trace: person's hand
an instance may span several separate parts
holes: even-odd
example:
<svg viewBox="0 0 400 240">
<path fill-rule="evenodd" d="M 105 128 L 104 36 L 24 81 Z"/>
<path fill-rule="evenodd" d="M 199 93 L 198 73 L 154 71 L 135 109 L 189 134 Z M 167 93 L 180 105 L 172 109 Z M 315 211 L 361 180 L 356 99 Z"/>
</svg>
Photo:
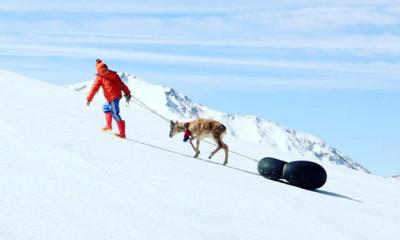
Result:
<svg viewBox="0 0 400 240">
<path fill-rule="evenodd" d="M 91 102 L 89 101 L 87 101 L 86 105 L 89 106 Z"/>
<path fill-rule="evenodd" d="M 124 96 L 126 100 L 126 103 L 129 103 L 131 99 L 131 95 L 126 95 Z"/>
<path fill-rule="evenodd" d="M 127 108 L 128 106 L 129 108 L 129 104 L 131 99 L 131 95 L 124 95 L 124 96 L 126 100 L 125 104 Z"/>
</svg>

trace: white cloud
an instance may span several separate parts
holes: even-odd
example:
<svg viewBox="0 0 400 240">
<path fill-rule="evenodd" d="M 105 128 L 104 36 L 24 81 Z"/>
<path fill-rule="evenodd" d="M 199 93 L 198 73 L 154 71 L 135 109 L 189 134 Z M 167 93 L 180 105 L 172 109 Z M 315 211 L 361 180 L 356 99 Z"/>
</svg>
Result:
<svg viewBox="0 0 400 240">
<path fill-rule="evenodd" d="M 233 47 L 246 48 L 290 49 L 339 50 L 362 50 L 371 54 L 381 53 L 386 54 L 400 54 L 400 36 L 388 34 L 372 36 L 358 35 L 353 35 L 333 37 L 327 39 L 321 38 L 307 39 L 301 38 L 295 39 L 285 38 L 279 39 L 253 40 L 201 40 L 186 40 L 178 39 L 145 37 L 130 35 L 111 35 L 81 34 L 64 32 L 55 34 L 43 33 L 32 34 L 25 38 L 11 39 L 13 40 L 3 39 L 2 43 L 8 43 L 17 42 L 23 44 L 37 44 L 41 42 L 46 42 L 55 45 L 61 45 L 66 43 L 78 45 L 83 44 L 105 44 L 112 45 L 116 44 L 155 45 L 199 46 Z M 36 38 L 40 38 L 39 42 Z"/>
<path fill-rule="evenodd" d="M 276 32 L 284 32 L 288 31 L 301 32 L 315 31 L 324 32 L 339 30 L 346 27 L 350 27 L 359 25 L 366 26 L 381 26 L 396 25 L 400 23 L 400 15 L 390 12 L 382 11 L 382 8 L 374 7 L 312 7 L 310 8 L 304 8 L 287 10 L 271 11 L 262 11 L 250 12 L 249 14 L 237 15 L 232 17 L 245 22 L 250 25 L 255 25 Z"/>
<path fill-rule="evenodd" d="M 29 33 L 33 31 L 43 33 L 64 33 L 87 34 L 94 36 L 106 34 L 117 37 L 123 35 L 137 37 L 143 36 L 147 39 L 160 39 L 168 41 L 195 42 L 241 42 L 242 45 L 248 42 L 259 46 L 261 42 L 276 43 L 280 42 L 293 44 L 300 40 L 300 45 L 317 46 L 332 45 L 334 39 L 347 39 L 360 35 L 367 36 L 386 33 L 390 35 L 397 34 L 391 30 L 384 30 L 380 33 L 372 32 L 377 28 L 391 28 L 396 29 L 400 22 L 400 14 L 395 9 L 400 7 L 400 2 L 396 1 L 326 1 L 322 4 L 318 1 L 284 1 L 279 3 L 272 3 L 261 1 L 230 1 L 230 5 L 223 1 L 181 1 L 154 1 L 150 4 L 145 4 L 140 1 L 131 1 L 123 0 L 100 3 L 94 0 L 84 1 L 79 4 L 69 1 L 54 1 L 36 0 L 24 1 L 18 0 L 12 2 L 8 1 L 0 4 L 0 9 L 7 9 L 11 12 L 21 10 L 42 10 L 50 12 L 36 18 L 30 16 L 30 12 L 24 12 L 20 18 L 13 17 L 0 23 L 0 31 L 12 33 Z M 96 14 L 97 10 L 108 11 L 107 14 Z M 72 11 L 67 14 L 53 11 Z M 71 41 L 74 41 L 73 35 L 69 35 Z M 369 45 L 360 40 L 361 45 Z M 198 15 L 195 11 L 205 13 Z M 329 42 L 324 44 L 321 40 Z"/>
<path fill-rule="evenodd" d="M 396 91 L 400 91 L 400 80 L 386 79 L 362 79 L 358 78 L 316 79 L 299 79 L 277 78 L 249 77 L 241 77 L 230 75 L 220 75 L 168 74 L 159 74 L 151 72 L 144 72 L 140 74 L 150 81 L 154 81 L 174 83 L 177 87 L 181 84 L 189 85 L 194 84 L 196 88 L 200 88 L 204 87 L 208 88 L 211 86 L 217 87 L 218 91 L 221 91 L 220 86 L 224 86 L 225 89 L 229 91 L 232 89 L 255 89 L 259 91 L 278 90 L 356 90 L 360 91 L 375 90 Z"/>
<path fill-rule="evenodd" d="M 0 2 L 0 10 L 15 11 L 55 11 L 78 12 L 109 12 L 132 13 L 185 13 L 224 12 L 231 12 L 245 9 L 258 8 L 262 6 L 271 6 L 263 1 L 251 0 L 246 1 L 240 0 L 233 0 L 228 2 L 217 0 L 212 1 L 208 0 L 201 1 L 189 0 L 155 0 L 151 1 L 129 0 L 102 1 L 94 0 L 87 0 L 83 1 L 77 0 L 64 1 L 60 0 L 25 0 L 3 1 Z"/>
<path fill-rule="evenodd" d="M 400 39 L 397 28 L 400 24 L 400 2 L 396 1 L 348 0 L 326 1 L 303 0 L 293 1 L 285 0 L 277 2 L 233 0 L 228 3 L 224 1 L 164 1 L 158 0 L 151 3 L 124 0 L 101 2 L 93 0 L 83 1 L 52 1 L 47 0 L 11 1 L 0 0 L 0 10 L 8 11 L 9 18 L 0 16 L 0 56 L 34 56 L 74 58 L 104 58 L 139 62 L 187 65 L 207 65 L 277 69 L 336 72 L 367 76 L 371 74 L 390 78 L 400 73 L 399 62 L 394 57 L 400 54 Z M 273 61 L 268 55 L 256 58 L 244 57 L 232 57 L 248 49 L 256 49 L 260 48 L 277 51 L 285 48 L 287 54 Z M 193 46 L 204 48 L 211 47 L 229 47 L 229 54 L 224 55 L 224 50 L 214 54 L 205 52 L 199 57 Z M 149 44 L 161 46 L 173 46 L 175 50 L 185 47 L 187 53 L 183 54 L 171 50 L 166 53 L 148 48 Z M 313 80 L 302 80 L 301 85 L 319 86 L 342 86 L 335 80 L 326 81 L 321 85 Z M 269 86 L 287 84 L 296 86 L 297 81 L 289 80 L 276 81 L 271 79 L 260 82 Z M 373 80 L 365 85 L 377 88 L 391 85 L 386 82 Z M 299 60 L 303 57 L 295 54 L 301 51 L 306 51 L 309 57 L 314 54 L 316 60 Z M 346 56 L 346 60 L 342 62 L 328 55 L 336 51 Z M 371 57 L 368 61 L 360 58 L 364 55 Z M 140 50 L 134 51 L 128 49 L 132 46 Z"/>
<path fill-rule="evenodd" d="M 146 62 L 176 63 L 184 65 L 189 64 L 223 65 L 234 66 L 267 68 L 296 69 L 312 70 L 331 71 L 364 74 L 374 74 L 389 75 L 400 74 L 400 63 L 389 63 L 381 62 L 363 63 L 341 62 L 294 61 L 275 61 L 256 58 L 243 58 L 198 56 L 188 55 L 160 53 L 141 51 L 136 51 L 92 48 L 40 45 L 6 44 L 0 44 L 0 55 L 19 56 L 40 56 L 78 58 L 95 58 L 100 57 L 110 59 Z"/>
<path fill-rule="evenodd" d="M 372 6 L 380 6 L 397 5 L 399 0 L 327 0 L 323 1 L 317 0 L 288 0 L 274 1 L 252 0 L 232 0 L 228 1 L 220 0 L 205 0 L 201 1 L 193 0 L 154 0 L 150 1 L 132 0 L 119 0 L 109 1 L 87 0 L 83 1 L 79 0 L 71 0 L 67 1 L 61 0 L 0 0 L 0 10 L 13 11 L 55 11 L 78 12 L 101 12 L 140 13 L 190 13 L 219 12 L 237 12 L 250 10 L 295 8 L 310 7 L 332 7 L 351 6 L 355 7 Z"/>
</svg>

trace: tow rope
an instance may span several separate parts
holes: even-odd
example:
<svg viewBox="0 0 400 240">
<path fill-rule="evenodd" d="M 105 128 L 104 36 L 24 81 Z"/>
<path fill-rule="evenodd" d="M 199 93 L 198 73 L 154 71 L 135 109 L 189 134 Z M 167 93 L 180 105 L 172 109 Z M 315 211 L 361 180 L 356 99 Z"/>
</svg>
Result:
<svg viewBox="0 0 400 240">
<path fill-rule="evenodd" d="M 169 119 L 163 116 L 156 111 L 151 108 L 136 97 L 132 95 L 131 94 L 131 99 L 132 97 L 134 103 L 135 103 L 139 106 L 149 111 L 158 116 L 165 121 L 169 123 L 170 121 Z M 255 162 L 259 162 L 259 160 L 252 158 L 240 153 L 234 151 L 229 149 L 228 151 L 233 154 L 241 157 Z M 211 145 L 216 146 L 218 145 L 203 139 L 200 141 L 202 141 Z M 189 133 L 187 134 L 192 134 L 188 131 Z M 127 106 L 129 106 L 129 101 L 128 104 Z M 186 132 L 185 130 L 185 134 L 186 136 Z M 186 139 L 185 143 L 187 141 Z"/>
</svg>

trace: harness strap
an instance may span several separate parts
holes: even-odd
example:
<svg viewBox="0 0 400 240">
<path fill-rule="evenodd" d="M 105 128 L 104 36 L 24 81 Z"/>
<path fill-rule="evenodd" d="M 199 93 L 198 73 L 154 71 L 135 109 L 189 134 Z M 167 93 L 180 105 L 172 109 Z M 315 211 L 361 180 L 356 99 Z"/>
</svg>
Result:
<svg viewBox="0 0 400 240">
<path fill-rule="evenodd" d="M 186 122 L 184 125 L 185 132 L 184 135 L 184 141 L 187 141 L 192 135 L 189 129 L 190 123 L 191 122 Z"/>
</svg>

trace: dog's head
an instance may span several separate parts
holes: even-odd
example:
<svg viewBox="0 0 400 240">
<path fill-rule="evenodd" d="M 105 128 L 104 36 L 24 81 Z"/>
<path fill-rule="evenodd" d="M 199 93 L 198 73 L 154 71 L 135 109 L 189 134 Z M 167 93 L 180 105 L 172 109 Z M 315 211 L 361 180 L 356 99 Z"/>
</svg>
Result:
<svg viewBox="0 0 400 240">
<path fill-rule="evenodd" d="M 170 124 L 170 130 L 169 137 L 171 138 L 178 133 L 178 121 L 174 122 L 171 119 Z"/>
</svg>

